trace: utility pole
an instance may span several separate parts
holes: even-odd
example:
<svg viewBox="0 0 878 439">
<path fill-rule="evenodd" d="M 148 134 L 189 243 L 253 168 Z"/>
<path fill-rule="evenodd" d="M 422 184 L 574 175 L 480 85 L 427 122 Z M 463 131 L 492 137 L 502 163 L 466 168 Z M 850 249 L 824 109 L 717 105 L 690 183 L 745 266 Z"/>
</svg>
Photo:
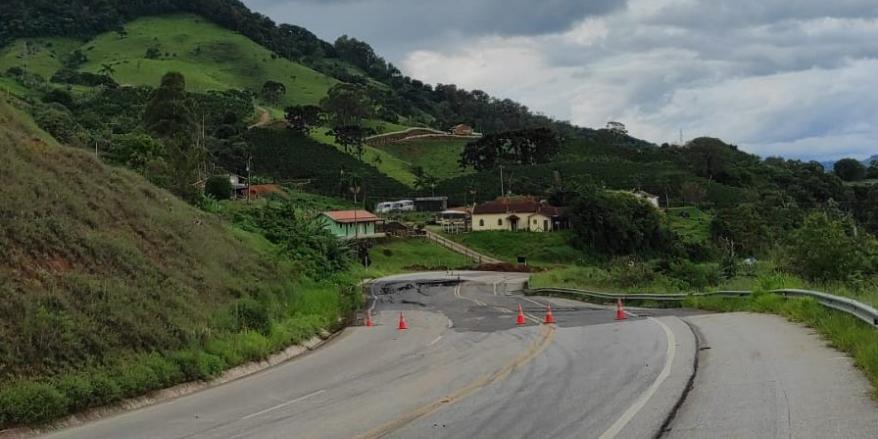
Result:
<svg viewBox="0 0 878 439">
<path fill-rule="evenodd" d="M 504 184 L 503 173 L 503 165 L 500 165 L 499 170 L 500 168 L 500 173 L 501 197 L 504 196 L 505 196 Z"/>
<path fill-rule="evenodd" d="M 248 156 L 247 169 L 248 173 L 247 184 L 247 202 L 250 203 L 251 199 L 251 191 L 252 165 L 251 167 L 252 156 Z"/>
</svg>

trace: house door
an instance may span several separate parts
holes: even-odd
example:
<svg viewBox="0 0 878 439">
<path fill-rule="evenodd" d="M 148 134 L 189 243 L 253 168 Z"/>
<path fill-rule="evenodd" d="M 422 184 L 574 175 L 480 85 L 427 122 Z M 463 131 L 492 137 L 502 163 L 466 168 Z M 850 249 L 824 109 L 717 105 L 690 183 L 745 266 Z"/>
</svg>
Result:
<svg viewBox="0 0 878 439">
<path fill-rule="evenodd" d="M 510 228 L 513 232 L 518 230 L 518 226 L 519 218 L 516 216 L 509 216 L 508 220 L 510 224 Z"/>
</svg>

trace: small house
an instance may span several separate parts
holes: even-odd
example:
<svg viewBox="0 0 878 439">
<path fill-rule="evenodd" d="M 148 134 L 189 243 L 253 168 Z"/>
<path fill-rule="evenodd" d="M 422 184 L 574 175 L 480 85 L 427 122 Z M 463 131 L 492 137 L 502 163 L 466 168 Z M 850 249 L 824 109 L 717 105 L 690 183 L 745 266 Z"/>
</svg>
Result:
<svg viewBox="0 0 878 439">
<path fill-rule="evenodd" d="M 380 219 L 372 213 L 365 210 L 345 210 L 343 211 L 330 211 L 322 212 L 320 216 L 326 228 L 334 235 L 340 239 L 356 239 L 380 237 L 385 235 L 376 231 L 376 224 Z"/>
<path fill-rule="evenodd" d="M 454 135 L 461 136 L 474 136 L 474 130 L 471 126 L 464 124 L 458 124 L 451 128 L 450 132 Z"/>
<path fill-rule="evenodd" d="M 501 197 L 496 200 L 476 205 L 472 213 L 472 231 L 498 231 L 496 230 L 541 232 L 556 230 L 562 227 L 561 209 L 532 197 Z"/>
</svg>

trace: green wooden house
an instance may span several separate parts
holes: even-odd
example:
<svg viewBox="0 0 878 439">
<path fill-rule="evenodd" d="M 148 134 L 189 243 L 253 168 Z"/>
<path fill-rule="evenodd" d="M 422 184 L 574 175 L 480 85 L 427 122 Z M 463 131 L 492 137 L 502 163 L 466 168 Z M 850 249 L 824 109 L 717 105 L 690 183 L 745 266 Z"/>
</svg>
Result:
<svg viewBox="0 0 878 439">
<path fill-rule="evenodd" d="M 376 232 L 376 223 L 381 219 L 366 210 L 346 210 L 344 211 L 332 211 L 322 212 L 320 217 L 326 227 L 329 231 L 340 239 L 353 239 L 372 238 L 384 235 Z"/>
</svg>

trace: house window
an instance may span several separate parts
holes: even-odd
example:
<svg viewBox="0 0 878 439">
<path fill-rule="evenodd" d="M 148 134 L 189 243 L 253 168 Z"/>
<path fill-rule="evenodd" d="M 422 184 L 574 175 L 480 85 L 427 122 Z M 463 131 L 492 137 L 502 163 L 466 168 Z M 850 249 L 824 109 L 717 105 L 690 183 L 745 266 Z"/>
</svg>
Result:
<svg viewBox="0 0 878 439">
<path fill-rule="evenodd" d="M 485 225 L 484 219 L 480 219 L 479 221 L 479 225 L 480 227 L 484 227 Z"/>
<path fill-rule="evenodd" d="M 502 218 L 498 218 L 497 224 L 498 226 L 502 226 L 503 224 Z"/>
</svg>

